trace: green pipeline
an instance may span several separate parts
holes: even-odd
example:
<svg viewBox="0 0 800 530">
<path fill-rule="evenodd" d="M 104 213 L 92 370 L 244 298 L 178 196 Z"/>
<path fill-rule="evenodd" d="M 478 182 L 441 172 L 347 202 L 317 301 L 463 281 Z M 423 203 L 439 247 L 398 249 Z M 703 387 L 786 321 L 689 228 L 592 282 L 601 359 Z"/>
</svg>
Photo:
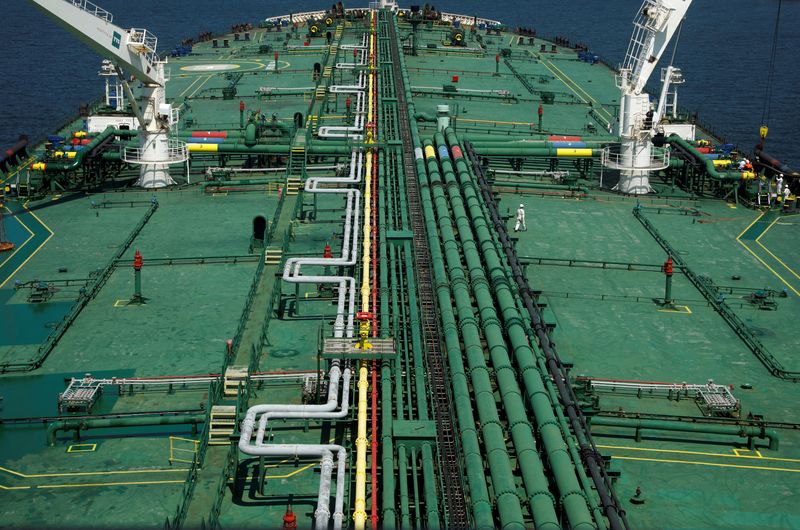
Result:
<svg viewBox="0 0 800 530">
<path fill-rule="evenodd" d="M 694 147 L 685 140 L 676 134 L 673 134 L 666 138 L 666 142 L 679 145 L 705 167 L 706 174 L 713 179 L 721 180 L 736 181 L 742 180 L 743 176 L 743 172 L 719 172 L 715 167 L 712 160 L 707 158 Z"/>
<path fill-rule="evenodd" d="M 178 425 L 191 424 L 195 426 L 206 421 L 206 413 L 195 413 L 174 416 L 146 417 L 137 417 L 102 419 L 89 418 L 85 419 L 64 419 L 50 423 L 47 428 L 47 444 L 54 447 L 58 431 L 76 431 L 76 435 L 83 430 L 106 428 L 121 428 L 147 426 Z"/>
<path fill-rule="evenodd" d="M 548 456 L 570 525 L 578 529 L 596 529 L 585 495 L 578 480 L 550 400 L 539 372 L 535 368 L 535 356 L 529 344 L 523 322 L 491 234 L 487 226 L 481 205 L 474 188 L 468 185 L 472 181 L 462 154 L 456 160 L 460 182 L 456 181 L 451 158 L 443 134 L 437 133 L 435 137 L 450 197 L 450 205 L 457 220 L 464 254 L 470 268 L 470 276 L 499 388 L 510 424 L 516 425 L 519 420 L 527 423 L 527 412 L 508 353 L 512 351 L 523 379 Z M 535 496 L 547 491 L 547 481 L 533 441 L 521 434 L 515 445 L 521 465 L 523 454 L 531 456 L 529 476 L 524 478 L 535 518 L 549 522 L 552 499 L 547 511 L 543 509 L 544 503 Z M 432 147 L 425 155 L 435 154 L 428 159 L 429 167 L 436 164 L 435 151 Z M 455 134 L 449 131 L 451 146 L 458 146 Z M 486 260 L 487 278 L 481 261 Z M 469 214 L 464 208 L 464 197 L 469 207 Z M 495 307 L 499 307 L 503 328 Z M 490 293 L 489 284 L 494 288 L 495 297 Z M 504 335 L 508 337 L 510 348 L 506 346 Z M 480 245 L 479 249 L 473 234 L 477 235 Z"/>
<path fill-rule="evenodd" d="M 138 130 L 128 130 L 118 129 L 110 126 L 93 138 L 81 151 L 77 151 L 75 157 L 65 162 L 55 162 L 51 161 L 35 163 L 31 167 L 37 169 L 37 164 L 42 164 L 42 170 L 46 172 L 73 171 L 82 165 L 86 156 L 99 145 L 110 137 L 115 136 L 119 136 L 125 138 L 130 138 L 138 135 Z"/>
<path fill-rule="evenodd" d="M 457 284 L 456 280 L 466 278 L 458 256 L 458 248 L 449 209 L 452 208 L 463 253 L 469 273 L 469 284 L 478 306 L 478 314 L 492 362 L 499 392 L 502 400 L 527 495 L 537 528 L 560 528 L 553 498 L 548 489 L 548 481 L 537 451 L 532 429 L 527 417 L 516 376 L 511 366 L 508 350 L 496 312 L 486 276 L 481 263 L 481 255 L 477 248 L 449 158 L 441 159 L 445 183 L 450 199 L 449 203 L 444 194 L 435 152 L 430 142 L 425 141 L 425 150 L 429 173 L 439 220 L 439 225 L 447 256 L 451 280 L 458 304 L 460 292 L 466 292 L 464 306 L 469 305 L 468 312 L 472 313 L 466 281 Z M 462 333 L 472 375 L 476 402 L 482 402 L 482 393 L 487 387 L 491 393 L 491 385 L 480 341 L 480 329 L 475 321 L 462 319 Z M 496 422 L 500 420 L 497 408 L 486 407 L 489 419 L 481 418 L 482 422 Z"/>
<path fill-rule="evenodd" d="M 731 436 L 736 436 L 742 438 L 747 438 L 750 443 L 756 438 L 768 440 L 770 450 L 777 451 L 779 447 L 779 436 L 775 430 L 751 426 L 725 425 L 713 425 L 693 423 L 686 423 L 678 421 L 652 420 L 644 420 L 633 418 L 619 418 L 595 416 L 591 420 L 591 426 L 615 427 L 636 429 L 639 435 L 641 430 L 664 431 Z"/>
<path fill-rule="evenodd" d="M 580 148 L 525 146 L 512 143 L 506 146 L 498 146 L 495 144 L 480 143 L 474 145 L 476 152 L 482 156 L 529 156 L 551 158 L 595 158 L 600 157 L 602 149 L 598 148 Z"/>
<path fill-rule="evenodd" d="M 464 466 L 475 527 L 483 530 L 494 529 L 496 525 L 486 482 L 484 454 L 480 445 L 472 405 L 472 399 L 468 380 L 463 363 L 460 338 L 452 304 L 452 295 L 445 266 L 435 218 L 423 157 L 416 157 L 416 169 L 419 177 L 420 197 L 424 213 L 428 241 L 445 346 L 453 391 L 453 399 L 464 458 Z M 505 452 L 505 441 L 501 440 L 499 445 L 496 436 L 485 437 L 487 425 L 483 424 L 486 457 L 490 464 L 503 459 L 501 454 Z M 519 499 L 515 495 L 504 502 L 504 506 L 515 504 L 516 518 L 511 522 L 513 528 L 523 528 Z M 411 131 L 416 149 L 422 149 L 416 129 L 412 127 Z M 509 521 L 507 508 L 501 520 L 504 527 Z M 507 472 L 510 465 L 506 453 L 503 471 Z M 499 469 L 490 465 L 490 474 L 498 473 Z M 498 491 L 495 483 L 496 494 L 503 493 Z"/>
</svg>

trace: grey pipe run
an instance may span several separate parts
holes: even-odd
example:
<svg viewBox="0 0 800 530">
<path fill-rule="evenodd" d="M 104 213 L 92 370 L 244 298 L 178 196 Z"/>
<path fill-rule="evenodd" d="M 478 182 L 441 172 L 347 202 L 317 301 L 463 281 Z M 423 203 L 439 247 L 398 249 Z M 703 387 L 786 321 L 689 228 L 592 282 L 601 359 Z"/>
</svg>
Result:
<svg viewBox="0 0 800 530">
<path fill-rule="evenodd" d="M 511 429 L 511 433 L 537 528 L 559 526 L 553 498 L 548 489 L 548 481 L 538 454 L 515 372 L 511 366 L 509 350 L 513 352 L 537 424 L 571 528 L 592 530 L 596 527 L 570 458 L 567 447 L 544 384 L 536 368 L 536 361 L 500 259 L 486 221 L 476 192 L 466 184 L 471 181 L 463 155 L 455 143 L 454 134 L 451 139 L 460 182 L 456 181 L 453 165 L 443 136 L 437 132 L 435 139 L 454 215 L 456 219 L 464 256 L 470 271 L 470 278 L 501 395 Z M 488 279 L 482 265 L 482 257 L 491 275 Z M 495 309 L 495 299 L 500 310 L 503 327 Z M 436 164 L 435 158 L 428 158 L 429 169 Z M 469 206 L 469 214 L 465 208 L 462 192 Z M 442 202 L 442 212 L 446 212 L 447 202 Z M 494 292 L 494 298 L 489 288 L 490 281 Z M 506 344 L 505 335 L 510 343 L 510 349 Z M 476 235 L 480 245 L 480 251 L 476 242 Z"/>
<path fill-rule="evenodd" d="M 270 404 L 257 405 L 249 408 L 242 423 L 239 448 L 243 453 L 256 456 L 321 456 L 321 468 L 318 503 L 315 513 L 315 526 L 317 530 L 327 530 L 330 518 L 330 493 L 334 451 L 337 455 L 337 478 L 333 530 L 341 530 L 344 519 L 344 494 L 346 479 L 347 452 L 343 446 L 335 445 L 265 444 L 264 439 L 269 420 L 273 418 L 297 418 L 327 420 L 344 418 L 348 413 L 351 371 L 348 365 L 341 373 L 340 360 L 336 359 L 330 363 L 328 399 L 324 405 Z M 341 267 L 354 265 L 357 259 L 361 202 L 361 191 L 349 186 L 361 183 L 364 155 L 363 148 L 352 148 L 349 175 L 341 177 L 308 177 L 303 190 L 310 193 L 332 193 L 345 194 L 347 198 L 342 253 L 340 258 L 288 258 L 285 264 L 282 280 L 292 283 L 332 283 L 340 285 L 334 329 L 334 338 L 353 337 L 354 325 L 356 286 L 354 277 L 337 275 L 303 275 L 300 270 L 304 266 L 326 266 Z M 341 403 L 337 412 L 339 376 L 343 378 Z M 260 415 L 255 443 L 251 440 L 258 414 Z M 363 105 L 363 90 L 358 96 Z M 366 87 L 362 72 L 362 84 Z M 349 295 L 349 305 L 345 301 Z"/>
<path fill-rule="evenodd" d="M 97 418 L 88 418 L 71 420 L 65 419 L 52 422 L 47 426 L 47 444 L 52 447 L 55 443 L 59 431 L 75 431 L 77 437 L 84 430 L 106 428 L 118 428 L 148 426 L 178 425 L 191 424 L 195 429 L 198 424 L 205 422 L 206 417 L 205 413 L 194 413 L 194 414 L 154 417 L 134 417 L 101 419 Z"/>
<path fill-rule="evenodd" d="M 604 513 L 612 530 L 629 529 L 624 510 L 620 504 L 604 466 L 602 457 L 595 446 L 573 391 L 566 383 L 566 373 L 556 353 L 555 344 L 550 338 L 540 310 L 534 299 L 513 245 L 508 235 L 505 224 L 500 215 L 493 197 L 491 188 L 484 176 L 480 162 L 470 143 L 465 143 L 465 149 L 478 182 L 483 201 L 487 208 L 495 232 L 500 241 L 524 306 L 531 320 L 532 326 L 544 357 L 544 367 L 556 386 L 559 402 L 566 410 L 570 425 L 580 448 L 580 453 L 583 463 L 588 470 L 603 507 Z M 454 145 L 457 140 L 450 130 L 447 135 Z M 475 189 L 475 183 L 471 181 L 470 186 Z"/>
<path fill-rule="evenodd" d="M 724 425 L 712 425 L 660 420 L 646 420 L 635 418 L 618 418 L 594 416 L 589 423 L 593 426 L 615 427 L 637 429 L 636 438 L 640 440 L 643 430 L 679 432 L 731 436 L 736 436 L 742 438 L 747 438 L 749 446 L 754 447 L 754 438 L 769 440 L 769 450 L 777 451 L 779 447 L 779 436 L 777 431 L 756 426 Z"/>
</svg>

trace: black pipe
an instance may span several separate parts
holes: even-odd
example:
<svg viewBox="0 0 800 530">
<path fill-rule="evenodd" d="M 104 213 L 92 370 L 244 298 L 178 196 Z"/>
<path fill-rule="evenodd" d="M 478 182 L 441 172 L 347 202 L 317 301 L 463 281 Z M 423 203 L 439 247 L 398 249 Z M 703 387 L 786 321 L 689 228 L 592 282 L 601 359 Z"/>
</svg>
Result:
<svg viewBox="0 0 800 530">
<path fill-rule="evenodd" d="M 29 142 L 27 135 L 20 135 L 18 142 L 4 152 L 4 157 L 0 161 L 0 171 L 7 173 L 10 166 L 16 165 L 28 156 L 26 148 Z"/>
<path fill-rule="evenodd" d="M 537 305 L 522 269 L 504 223 L 498 211 L 490 186 L 486 180 L 480 162 L 470 142 L 465 142 L 464 146 L 478 180 L 484 200 L 488 208 L 495 229 L 501 242 L 523 301 L 530 316 L 532 324 L 542 350 L 545 355 L 548 371 L 556 385 L 561 402 L 565 409 L 569 418 L 571 427 L 578 441 L 581 456 L 600 497 L 604 512 L 613 530 L 629 529 L 625 511 L 617 498 L 605 468 L 603 460 L 592 439 L 590 430 L 579 406 L 573 390 L 566 382 L 567 378 L 566 370 L 557 355 L 555 348 L 541 314 L 541 310 Z"/>
<path fill-rule="evenodd" d="M 789 177 L 800 178 L 800 172 L 794 171 L 791 167 L 768 154 L 756 147 L 755 153 L 762 165 L 770 167 L 776 171 L 784 174 L 784 176 Z"/>
</svg>

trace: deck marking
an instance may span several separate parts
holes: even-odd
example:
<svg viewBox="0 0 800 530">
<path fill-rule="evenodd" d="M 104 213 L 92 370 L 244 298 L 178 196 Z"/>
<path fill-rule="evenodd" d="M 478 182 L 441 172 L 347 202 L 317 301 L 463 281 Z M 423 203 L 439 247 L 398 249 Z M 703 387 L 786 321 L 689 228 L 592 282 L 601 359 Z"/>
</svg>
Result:
<svg viewBox="0 0 800 530">
<path fill-rule="evenodd" d="M 754 466 L 734 464 L 729 464 L 693 461 L 651 458 L 635 457 L 613 456 L 611 457 L 622 460 L 643 461 L 692 465 L 699 465 L 703 466 L 758 470 L 774 472 L 777 471 L 795 473 L 800 473 L 800 469 L 779 468 L 760 466 Z"/>
<path fill-rule="evenodd" d="M 768 457 L 760 456 L 760 451 L 758 456 L 734 454 L 702 452 L 697 451 L 681 450 L 642 447 L 620 446 L 608 445 L 597 445 L 598 448 L 626 450 L 635 451 L 654 452 L 678 454 L 690 455 L 707 456 L 723 458 L 733 458 L 758 459 L 770 461 L 788 462 L 795 463 L 800 463 L 800 459 L 773 457 Z M 735 451 L 745 451 L 745 449 L 732 449 Z"/>
<path fill-rule="evenodd" d="M 659 309 L 656 311 L 660 312 L 680 314 L 691 315 L 692 312 L 688 306 L 684 305 L 677 305 L 673 308 L 663 309 Z"/>
<path fill-rule="evenodd" d="M 766 247 L 760 240 L 776 223 L 782 219 L 782 216 L 779 215 L 754 241 L 759 245 L 772 257 L 777 261 L 792 274 L 797 278 L 800 279 L 800 275 L 787 265 L 779 258 Z"/>
<path fill-rule="evenodd" d="M 0 289 L 35 255 L 44 247 L 49 240 L 53 237 L 54 233 L 41 219 L 32 212 L 25 208 L 25 212 L 29 213 L 35 220 L 49 232 L 49 236 L 12 272 L 0 285 Z M 19 219 L 17 219 L 32 235 L 34 233 Z M 32 236 L 24 243 L 26 243 L 34 236 Z M 19 247 L 21 249 L 24 244 Z"/>
<path fill-rule="evenodd" d="M 40 485 L 35 487 L 38 489 L 67 488 L 92 487 L 120 486 L 139 485 L 171 484 L 182 484 L 186 482 L 185 480 L 168 480 L 164 481 L 145 481 L 123 482 L 101 483 L 73 484 Z"/>
<path fill-rule="evenodd" d="M 97 444 L 91 443 L 93 444 L 76 444 L 70 445 L 67 449 L 67 453 L 89 452 L 93 452 L 97 449 Z"/>
<path fill-rule="evenodd" d="M 30 235 L 21 245 L 17 246 L 13 252 L 0 264 L 0 268 L 2 267 L 28 243 L 35 235 L 21 220 L 14 216 L 11 210 L 4 206 L 7 211 L 12 214 L 12 218 L 18 222 Z"/>
<path fill-rule="evenodd" d="M 736 241 L 740 243 L 745 249 L 763 265 L 784 284 L 797 295 L 800 296 L 800 292 L 796 289 L 771 267 L 747 245 L 740 238 L 767 213 L 764 211 L 744 230 L 737 236 Z M 755 239 L 757 240 L 760 235 Z"/>
<path fill-rule="evenodd" d="M 90 476 L 101 475 L 124 474 L 151 473 L 187 472 L 190 470 L 188 468 L 162 469 L 152 469 L 130 470 L 113 470 L 105 471 L 83 472 L 54 473 L 36 474 L 27 474 L 2 467 L 0 467 L 0 470 L 19 477 L 26 478 L 39 478 L 54 477 L 77 476 Z"/>
<path fill-rule="evenodd" d="M 596 110 L 605 114 L 612 123 L 614 119 L 608 111 L 595 99 L 578 84 L 551 62 L 539 53 L 538 58 L 543 65 L 552 73 L 557 77 L 577 96 L 585 103 L 589 103 L 578 91 L 582 92 L 584 96 L 593 102 L 598 104 L 600 108 L 592 107 Z M 536 55 L 528 50 L 530 54 L 536 56 Z"/>
<path fill-rule="evenodd" d="M 27 160 L 21 163 L 20 166 L 10 173 L 0 182 L 4 184 L 8 182 L 8 181 L 30 165 L 30 163 L 34 161 L 36 157 L 31 155 Z"/>
</svg>

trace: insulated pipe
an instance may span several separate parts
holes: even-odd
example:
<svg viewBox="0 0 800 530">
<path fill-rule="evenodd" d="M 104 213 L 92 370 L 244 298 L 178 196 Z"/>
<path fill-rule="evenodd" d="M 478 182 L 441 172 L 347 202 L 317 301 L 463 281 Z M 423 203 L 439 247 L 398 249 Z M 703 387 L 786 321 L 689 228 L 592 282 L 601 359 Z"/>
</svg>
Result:
<svg viewBox="0 0 800 530">
<path fill-rule="evenodd" d="M 435 219 L 434 209 L 431 203 L 431 189 L 434 194 L 439 215 L 438 230 L 435 224 L 427 232 L 434 237 L 440 231 L 453 296 L 455 300 L 464 347 L 464 352 L 467 358 L 475 400 L 486 450 L 486 458 L 491 476 L 500 519 L 500 527 L 504 529 L 521 529 L 525 527 L 520 500 L 517 495 L 509 453 L 506 447 L 505 435 L 494 398 L 494 392 L 484 358 L 480 329 L 474 315 L 467 280 L 461 265 L 461 258 L 449 218 L 441 215 L 447 208 L 447 203 L 442 201 L 440 182 L 433 146 L 425 145 L 425 154 L 428 161 L 427 168 L 420 173 L 420 184 L 425 218 Z M 421 149 L 417 149 L 414 154 L 421 159 Z"/>
<path fill-rule="evenodd" d="M 241 425 L 239 448 L 243 453 L 258 456 L 280 456 L 306 454 L 301 452 L 294 452 L 296 448 L 333 447 L 340 448 L 338 460 L 337 486 L 334 517 L 334 529 L 341 528 L 343 519 L 344 477 L 344 466 L 346 462 L 346 454 L 341 446 L 265 445 L 263 440 L 269 419 L 278 417 L 289 419 L 337 419 L 346 417 L 349 409 L 349 396 L 350 368 L 345 368 L 343 376 L 341 407 L 339 411 L 335 412 L 338 390 L 338 362 L 335 360 L 330 375 L 328 402 L 324 405 L 257 405 L 249 409 Z M 318 452 L 322 457 L 318 507 L 315 513 L 317 529 L 327 530 L 330 513 L 328 508 L 332 462 L 330 455 L 332 450 Z M 261 412 L 255 444 L 251 443 L 256 417 Z M 290 452 L 279 452 L 282 450 L 292 449 Z"/>
<path fill-rule="evenodd" d="M 754 438 L 767 439 L 769 443 L 769 449 L 776 452 L 779 448 L 779 436 L 776 430 L 753 426 L 695 424 L 683 422 L 659 420 L 645 420 L 634 418 L 617 418 L 597 416 L 591 418 L 590 425 L 597 426 L 627 428 L 637 429 L 637 431 L 645 429 L 650 430 L 732 436 L 736 436 L 750 440 Z"/>
<path fill-rule="evenodd" d="M 330 514 L 328 507 L 333 452 L 337 453 L 337 487 L 333 518 L 334 518 L 333 530 L 340 530 L 342 526 L 344 501 L 345 468 L 347 456 L 347 452 L 345 448 L 339 445 L 327 444 L 323 445 L 305 444 L 277 444 L 258 446 L 243 443 L 244 438 L 240 438 L 239 449 L 246 454 L 257 456 L 269 456 L 322 457 L 322 468 L 318 501 L 318 506 L 315 512 L 315 530 L 327 530 Z"/>
<path fill-rule="evenodd" d="M 486 364 L 481 362 L 483 355 L 480 333 L 481 328 L 486 341 L 511 435 L 536 528 L 543 529 L 560 529 L 555 507 L 555 500 L 549 491 L 549 484 L 542 465 L 514 371 L 511 367 L 508 350 L 495 309 L 488 282 L 481 263 L 481 254 L 477 249 L 454 175 L 443 137 L 438 132 L 435 137 L 440 145 L 439 154 L 445 176 L 445 184 L 449 193 L 450 201 L 445 197 L 439 172 L 435 151 L 429 141 L 425 141 L 425 151 L 434 198 L 452 282 L 455 283 L 453 271 L 460 268 L 457 241 L 449 211 L 451 207 L 455 218 L 462 250 L 469 274 L 471 289 L 477 304 L 481 327 L 474 321 L 467 326 L 462 323 L 462 334 L 467 352 L 474 351 L 474 361 L 470 361 L 471 372 L 486 373 L 486 384 L 491 391 Z M 480 402 L 485 388 L 482 383 L 475 385 L 476 375 L 472 375 L 476 401 Z M 469 299 L 469 292 L 464 281 L 464 289 L 455 287 L 457 305 L 459 301 L 459 292 L 465 291 L 464 307 Z M 487 421 L 501 421 L 495 407 Z M 455 274 L 455 278 L 466 277 L 462 269 Z"/>
<path fill-rule="evenodd" d="M 77 431 L 104 428 L 114 428 L 148 426 L 175 425 L 191 424 L 195 425 L 205 422 L 205 413 L 156 417 L 136 417 L 101 419 L 90 418 L 77 420 L 64 419 L 52 422 L 47 427 L 47 442 L 50 447 L 54 446 L 59 431 Z"/>
<path fill-rule="evenodd" d="M 568 451 L 567 445 L 554 411 L 555 404 L 551 401 L 536 365 L 536 357 L 530 345 L 525 328 L 501 260 L 486 221 L 475 188 L 468 185 L 471 181 L 466 163 L 454 133 L 449 128 L 448 135 L 459 175 L 459 184 L 452 176 L 452 163 L 447 155 L 447 146 L 443 136 L 437 132 L 435 136 L 443 162 L 449 166 L 451 199 L 455 214 L 463 216 L 462 242 L 466 253 L 468 249 L 477 256 L 476 275 L 472 283 L 486 292 L 480 313 L 499 329 L 499 323 L 494 308 L 494 300 L 488 293 L 488 282 L 480 265 L 481 255 L 485 261 L 506 333 L 533 412 L 537 427 L 546 451 L 568 519 L 572 528 L 596 529 L 588 504 L 586 494 L 581 487 Z M 470 219 L 480 244 L 480 252 L 476 249 L 469 223 Z M 514 375 L 506 355 L 505 362 L 501 361 L 501 366 L 506 366 L 514 381 Z M 512 396 L 514 403 L 525 409 L 518 394 Z M 461 196 L 462 192 L 469 207 L 469 215 L 465 212 Z"/>
</svg>

